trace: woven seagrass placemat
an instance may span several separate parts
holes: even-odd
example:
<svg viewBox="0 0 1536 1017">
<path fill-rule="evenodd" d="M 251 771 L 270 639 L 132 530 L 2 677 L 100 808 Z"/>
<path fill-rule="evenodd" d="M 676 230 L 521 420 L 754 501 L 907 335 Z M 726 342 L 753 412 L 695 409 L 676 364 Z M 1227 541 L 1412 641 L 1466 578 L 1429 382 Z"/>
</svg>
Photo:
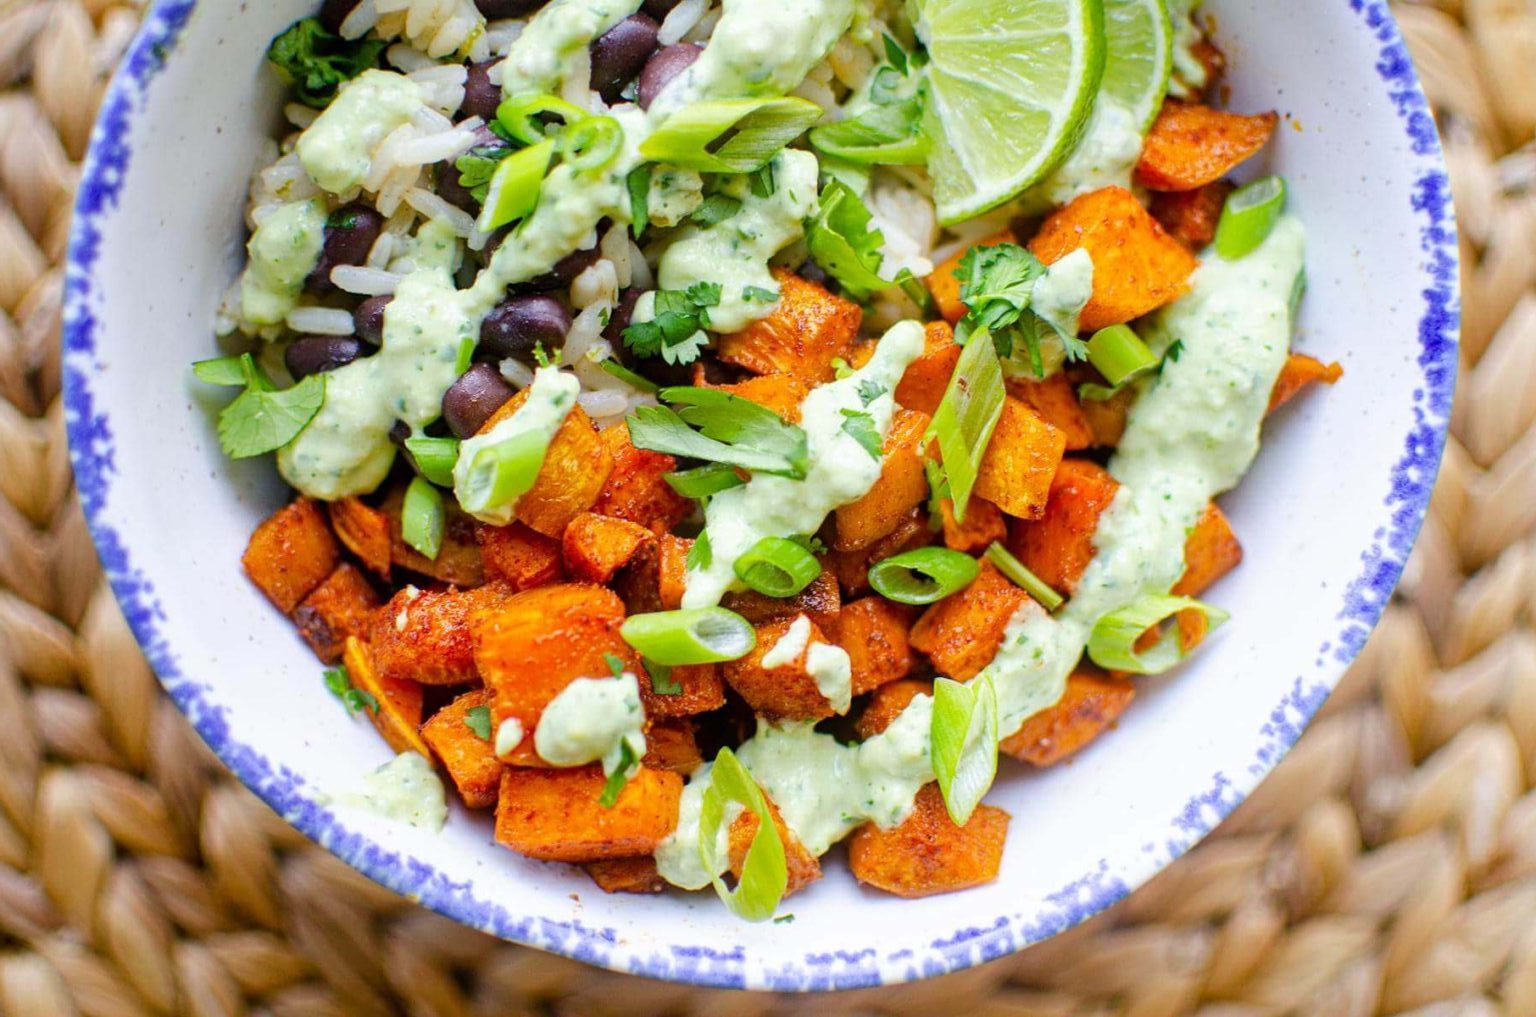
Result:
<svg viewBox="0 0 1536 1017">
<path fill-rule="evenodd" d="M 467 931 L 369 883 L 299 837 L 218 767 L 153 681 L 101 580 L 70 481 L 59 396 L 59 304 L 72 191 L 97 100 L 138 19 L 137 7 L 112 0 L 0 0 L 0 1017 L 168 1014 L 568 1015 L 973 1014 L 986 1017 L 1363 1015 L 1536 1016 L 1536 396 L 1536 32 L 1531 0 L 1453 0 L 1397 6 L 1446 136 L 1465 243 L 1465 320 L 1461 390 L 1441 484 L 1409 575 L 1367 650 L 1290 757 L 1212 838 L 1120 906 L 1049 943 L 978 969 L 913 986 L 807 999 L 697 991 L 602 972 Z"/>
</svg>

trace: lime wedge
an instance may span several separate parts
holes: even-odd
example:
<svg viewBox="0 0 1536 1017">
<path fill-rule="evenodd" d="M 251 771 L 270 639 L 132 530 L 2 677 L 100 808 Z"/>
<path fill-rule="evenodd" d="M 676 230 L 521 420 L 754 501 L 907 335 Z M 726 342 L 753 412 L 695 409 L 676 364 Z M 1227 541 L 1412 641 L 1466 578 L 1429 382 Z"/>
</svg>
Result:
<svg viewBox="0 0 1536 1017">
<path fill-rule="evenodd" d="M 921 0 L 918 31 L 931 57 L 926 70 L 928 99 L 924 127 L 932 142 L 929 164 L 939 218 L 945 225 L 967 219 L 1009 200 L 1047 174 L 1073 149 L 1085 126 L 1103 74 L 1105 53 L 1104 0 Z"/>
<path fill-rule="evenodd" d="M 1099 95 L 1113 100 L 1130 113 L 1139 131 L 1144 134 L 1155 120 L 1167 91 L 1172 61 L 1172 26 L 1165 0 L 1104 0 L 1107 57 Z"/>
</svg>

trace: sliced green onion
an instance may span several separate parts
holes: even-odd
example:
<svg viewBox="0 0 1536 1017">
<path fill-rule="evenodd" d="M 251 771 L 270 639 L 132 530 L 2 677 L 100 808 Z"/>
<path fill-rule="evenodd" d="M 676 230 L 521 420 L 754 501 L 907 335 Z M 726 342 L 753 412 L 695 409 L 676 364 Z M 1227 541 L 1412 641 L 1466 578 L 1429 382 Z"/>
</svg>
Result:
<svg viewBox="0 0 1536 1017">
<path fill-rule="evenodd" d="M 441 491 L 423 476 L 417 476 L 411 480 L 404 498 L 401 513 L 402 540 L 429 559 L 436 559 L 441 548 L 445 519 L 444 507 Z"/>
<path fill-rule="evenodd" d="M 995 687 L 989 676 L 963 684 L 942 677 L 935 680 L 930 731 L 930 756 L 937 781 L 951 819 L 958 825 L 965 825 L 993 782 L 996 772 L 999 737 L 999 714 Z"/>
<path fill-rule="evenodd" d="M 625 366 L 617 360 L 609 358 L 600 362 L 599 366 L 606 372 L 641 392 L 648 394 L 654 394 L 660 391 L 660 386 Z"/>
<path fill-rule="evenodd" d="M 737 802 L 758 816 L 758 828 L 745 856 L 739 881 L 734 891 L 728 890 L 722 878 L 715 876 L 711 881 L 722 901 L 739 917 L 749 921 L 765 921 L 772 917 L 787 888 L 788 874 L 784 847 L 762 791 L 730 748 L 723 748 L 715 759 L 709 774 L 710 782 L 702 797 L 699 833 L 700 859 L 707 873 L 721 872 L 728 868 L 728 860 L 719 857 L 720 831 L 725 822 L 727 803 Z"/>
<path fill-rule="evenodd" d="M 783 537 L 764 537 L 736 560 L 733 567 L 736 577 L 755 591 L 774 598 L 787 598 L 796 595 L 821 574 L 821 566 L 813 554 L 802 545 Z"/>
<path fill-rule="evenodd" d="M 535 118 L 548 114 L 558 116 L 568 126 L 587 118 L 587 111 L 556 96 L 546 93 L 523 93 L 506 99 L 498 106 L 496 119 L 512 138 L 527 145 L 534 145 L 544 140 L 546 135 L 545 126 Z"/>
<path fill-rule="evenodd" d="M 640 238 L 645 232 L 649 224 L 648 205 L 649 192 L 653 168 L 651 164 L 645 163 L 632 170 L 626 177 L 626 186 L 629 197 L 632 232 L 635 238 Z"/>
<path fill-rule="evenodd" d="M 669 116 L 640 146 L 641 158 L 703 172 L 746 173 L 758 170 L 822 116 L 822 108 L 809 101 L 792 97 L 697 102 Z"/>
<path fill-rule="evenodd" d="M 462 484 L 455 486 L 462 509 L 472 514 L 479 514 L 498 510 L 514 502 L 534 485 L 545 458 L 547 446 L 544 436 L 536 431 L 526 431 L 511 435 L 507 439 L 480 449 L 470 462 Z"/>
<path fill-rule="evenodd" d="M 930 604 L 953 594 L 969 585 L 980 572 L 977 560 L 966 554 L 944 547 L 924 547 L 881 560 L 869 569 L 868 578 L 872 587 L 884 598 L 901 603 L 916 605 Z"/>
<path fill-rule="evenodd" d="M 531 213 L 537 205 L 540 190 L 554 152 L 554 141 L 544 141 L 513 154 L 500 161 L 489 183 L 486 198 L 476 225 L 481 232 L 488 233 Z"/>
<path fill-rule="evenodd" d="M 458 458 L 460 443 L 457 438 L 414 436 L 405 440 L 404 445 L 415 462 L 420 474 L 433 484 L 450 489 L 453 485 L 453 470 Z"/>
<path fill-rule="evenodd" d="M 1269 176 L 1255 181 L 1237 189 L 1228 196 L 1217 226 L 1215 245 L 1218 255 L 1229 261 L 1238 260 L 1259 247 L 1270 234 L 1284 210 L 1286 199 L 1286 187 L 1283 179 L 1277 176 Z"/>
<path fill-rule="evenodd" d="M 819 151 L 856 164 L 865 165 L 921 164 L 926 162 L 930 147 L 929 137 L 921 130 L 922 100 L 914 98 L 903 103 L 873 107 L 856 117 L 816 127 L 810 132 L 809 141 Z"/>
<path fill-rule="evenodd" d="M 1097 664 L 1108 670 L 1141 674 L 1160 674 L 1179 663 L 1185 654 L 1177 633 L 1171 629 L 1161 632 L 1155 645 L 1143 652 L 1137 652 L 1136 645 L 1148 630 L 1160 625 L 1182 611 L 1193 610 L 1203 614 L 1210 629 L 1217 628 L 1229 618 L 1227 612 L 1190 597 L 1152 595 L 1141 598 L 1129 606 L 1102 617 L 1094 626 L 1087 647 L 1088 656 Z"/>
<path fill-rule="evenodd" d="M 932 419 L 928 433 L 937 438 L 956 519 L 962 522 L 985 453 L 1004 406 L 1006 395 L 1000 363 L 990 333 L 980 328 L 963 348 L 945 393 Z"/>
<path fill-rule="evenodd" d="M 725 490 L 744 485 L 745 481 L 734 468 L 724 464 L 707 464 L 693 469 L 664 474 L 663 479 L 682 497 L 694 499 L 704 499 Z"/>
<path fill-rule="evenodd" d="M 1001 543 L 994 540 L 985 553 L 987 558 L 1006 577 L 1025 591 L 1034 600 L 1049 612 L 1055 612 L 1064 602 L 1064 598 L 1030 570 Z"/>
<path fill-rule="evenodd" d="M 463 336 L 460 341 L 455 360 L 455 375 L 462 375 L 471 365 L 474 352 L 477 346 L 477 336 Z"/>
<path fill-rule="evenodd" d="M 1094 334 L 1087 344 L 1089 362 L 1099 371 L 1112 386 L 1119 386 L 1157 367 L 1160 362 L 1134 331 L 1124 324 L 1116 324 L 1100 330 Z"/>
<path fill-rule="evenodd" d="M 617 802 L 625 786 L 637 770 L 638 757 L 627 739 L 620 743 L 616 766 L 607 776 L 604 788 L 599 798 L 599 805 L 604 808 L 612 808 Z"/>
<path fill-rule="evenodd" d="M 710 607 L 639 614 L 628 617 L 620 628 L 620 635 L 647 660 L 669 666 L 715 663 L 740 659 L 756 646 L 756 634 L 750 623 L 736 613 L 720 607 Z"/>
<path fill-rule="evenodd" d="M 586 172 L 601 169 L 611 164 L 621 152 L 624 139 L 623 129 L 616 119 L 605 116 L 592 116 L 578 121 L 565 129 L 560 136 L 558 146 L 563 161 L 577 170 Z"/>
</svg>

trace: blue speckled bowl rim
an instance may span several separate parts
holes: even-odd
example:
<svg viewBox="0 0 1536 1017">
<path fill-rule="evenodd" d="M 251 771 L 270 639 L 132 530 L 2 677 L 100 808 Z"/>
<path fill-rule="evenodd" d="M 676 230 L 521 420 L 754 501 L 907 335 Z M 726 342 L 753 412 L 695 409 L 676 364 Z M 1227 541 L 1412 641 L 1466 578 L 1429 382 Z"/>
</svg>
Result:
<svg viewBox="0 0 1536 1017">
<path fill-rule="evenodd" d="M 770 966 L 740 947 L 680 944 L 640 953 L 614 929 L 513 914 L 497 903 L 477 898 L 471 884 L 351 832 L 317 802 L 297 775 L 232 737 L 224 710 L 208 687 L 183 672 L 161 626 L 165 616 L 149 577 L 136 569 L 131 552 L 104 512 L 116 474 L 110 422 L 91 389 L 100 326 L 92 306 L 102 221 L 116 207 L 129 160 L 132 120 L 151 80 L 162 69 L 196 5 L 196 0 L 156 0 L 105 97 L 82 174 L 68 254 L 64 318 L 64 394 L 67 430 L 80 499 L 109 582 L 139 643 L 165 688 L 208 745 L 243 782 L 303 833 L 372 879 L 447 916 L 505 939 L 632 974 L 709 987 L 818 990 L 876 986 L 952 972 L 1002 956 L 1069 928 L 1125 897 L 1132 888 L 1100 861 L 1077 880 L 1046 897 L 1044 908 L 1030 915 L 1008 915 L 934 939 L 925 950 L 884 951 L 877 947 L 806 955 L 798 962 Z M 1344 0 L 1379 44 L 1376 70 L 1386 86 L 1411 148 L 1416 176 L 1411 201 L 1423 257 L 1417 363 L 1423 382 L 1413 393 L 1415 422 L 1390 475 L 1386 522 L 1361 557 L 1361 570 L 1342 595 L 1336 636 L 1319 649 L 1319 668 L 1336 676 L 1361 648 L 1390 598 L 1427 510 L 1444 443 L 1455 379 L 1459 313 L 1457 236 L 1449 186 L 1436 129 L 1398 29 L 1383 0 Z M 1179 856 L 1217 826 L 1292 746 L 1330 691 L 1330 681 L 1297 679 L 1260 731 L 1260 745 L 1246 773 L 1235 779 L 1220 773 L 1170 821 L 1166 838 L 1143 858 L 1144 879 Z"/>
</svg>

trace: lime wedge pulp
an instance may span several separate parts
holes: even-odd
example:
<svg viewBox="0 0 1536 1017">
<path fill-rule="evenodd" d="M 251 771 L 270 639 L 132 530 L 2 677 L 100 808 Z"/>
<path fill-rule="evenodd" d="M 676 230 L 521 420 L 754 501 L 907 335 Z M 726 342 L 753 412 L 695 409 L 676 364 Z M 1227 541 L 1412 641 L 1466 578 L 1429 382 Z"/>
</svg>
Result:
<svg viewBox="0 0 1536 1017">
<path fill-rule="evenodd" d="M 1144 134 L 1157 116 L 1167 91 L 1172 59 L 1173 37 L 1172 26 L 1165 0 L 1104 0 L 1107 57 L 1099 95 L 1114 101 L 1129 112 L 1138 130 Z"/>
<path fill-rule="evenodd" d="M 1073 149 L 1090 115 L 1105 65 L 1104 0 L 921 0 L 918 31 L 928 50 L 926 131 L 932 142 L 929 164 L 940 221 L 949 224 L 967 219 L 1009 200 L 1050 172 Z"/>
</svg>

